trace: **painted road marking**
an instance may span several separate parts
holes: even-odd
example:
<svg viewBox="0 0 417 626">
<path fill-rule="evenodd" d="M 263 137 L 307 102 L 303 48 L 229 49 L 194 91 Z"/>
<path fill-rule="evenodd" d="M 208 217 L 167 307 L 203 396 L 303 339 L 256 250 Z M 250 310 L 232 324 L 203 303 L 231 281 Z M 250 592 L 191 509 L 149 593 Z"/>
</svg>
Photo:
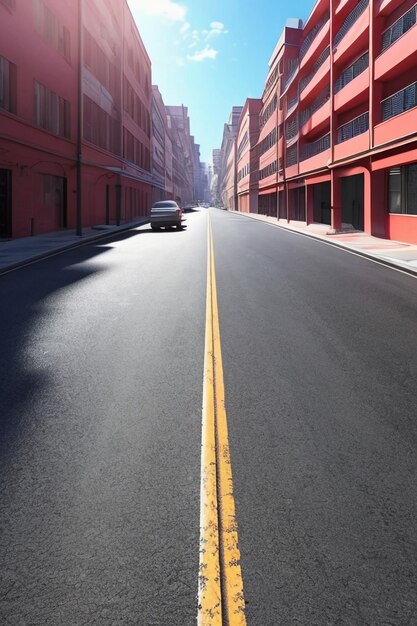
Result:
<svg viewBox="0 0 417 626">
<path fill-rule="evenodd" d="M 210 218 L 208 219 L 207 267 L 206 323 L 203 396 L 201 475 L 200 530 L 200 552 L 198 606 L 198 626 L 205 626 L 246 626 L 246 621 L 244 610 L 245 605 L 238 544 L 238 537 L 233 490 L 225 401 L 215 270 L 213 241 Z"/>
</svg>

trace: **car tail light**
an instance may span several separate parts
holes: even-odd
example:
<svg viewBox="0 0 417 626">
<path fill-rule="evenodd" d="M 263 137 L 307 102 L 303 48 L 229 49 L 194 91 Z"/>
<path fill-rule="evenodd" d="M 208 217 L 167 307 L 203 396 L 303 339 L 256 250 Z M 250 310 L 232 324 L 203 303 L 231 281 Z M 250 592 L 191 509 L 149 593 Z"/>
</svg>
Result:
<svg viewBox="0 0 417 626">
<path fill-rule="evenodd" d="M 180 208 L 179 207 L 176 211 L 178 217 L 181 217 L 182 213 L 182 209 Z"/>
</svg>

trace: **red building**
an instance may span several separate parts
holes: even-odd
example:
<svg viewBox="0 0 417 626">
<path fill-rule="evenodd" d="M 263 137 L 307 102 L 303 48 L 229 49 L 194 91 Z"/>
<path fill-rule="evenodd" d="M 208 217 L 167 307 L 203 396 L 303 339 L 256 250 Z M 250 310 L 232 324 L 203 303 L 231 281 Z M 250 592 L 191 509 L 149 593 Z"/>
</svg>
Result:
<svg viewBox="0 0 417 626">
<path fill-rule="evenodd" d="M 304 26 L 299 20 L 289 20 L 270 60 L 260 113 L 258 207 L 252 201 L 250 209 L 285 219 L 327 224 L 336 231 L 354 229 L 378 236 L 417 243 L 417 88 L 413 73 L 417 59 L 417 24 L 415 3 L 396 0 L 318 0 Z"/>
<path fill-rule="evenodd" d="M 252 211 L 257 213 L 258 197 L 258 166 L 259 162 L 257 146 L 259 134 L 259 123 L 262 101 L 259 99 L 247 98 L 240 117 L 239 129 L 236 142 L 237 150 L 236 158 L 238 210 L 244 212 Z"/>
<path fill-rule="evenodd" d="M 148 213 L 152 192 L 151 157 L 151 63 L 125 0 L 80 0 L 74 3 L 57 0 L 34 0 L 28 3 L 14 0 L 0 0 L 0 237 L 18 237 L 65 228 L 72 228 L 103 223 L 119 223 Z"/>
</svg>

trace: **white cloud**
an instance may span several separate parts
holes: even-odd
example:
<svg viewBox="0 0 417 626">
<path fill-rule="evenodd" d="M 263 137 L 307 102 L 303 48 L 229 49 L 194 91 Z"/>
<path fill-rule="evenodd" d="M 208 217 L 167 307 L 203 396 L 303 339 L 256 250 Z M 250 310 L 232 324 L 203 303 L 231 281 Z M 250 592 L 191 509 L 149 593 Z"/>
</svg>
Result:
<svg viewBox="0 0 417 626">
<path fill-rule="evenodd" d="M 187 10 L 185 6 L 171 0 L 130 0 L 131 9 L 137 9 L 151 15 L 162 17 L 174 21 L 185 21 Z"/>
<path fill-rule="evenodd" d="M 212 59 L 212 60 L 216 59 L 218 52 L 218 50 L 216 50 L 207 46 L 207 47 L 201 50 L 196 52 L 192 55 L 188 55 L 187 58 L 192 61 L 200 62 L 206 59 Z"/>
<path fill-rule="evenodd" d="M 188 31 L 190 27 L 190 23 L 185 21 L 181 28 L 179 32 L 183 35 Z"/>
<path fill-rule="evenodd" d="M 220 22 L 215 21 L 210 23 L 210 31 L 208 31 L 206 35 L 206 39 L 228 33 L 228 30 L 226 30 L 224 24 Z"/>
</svg>

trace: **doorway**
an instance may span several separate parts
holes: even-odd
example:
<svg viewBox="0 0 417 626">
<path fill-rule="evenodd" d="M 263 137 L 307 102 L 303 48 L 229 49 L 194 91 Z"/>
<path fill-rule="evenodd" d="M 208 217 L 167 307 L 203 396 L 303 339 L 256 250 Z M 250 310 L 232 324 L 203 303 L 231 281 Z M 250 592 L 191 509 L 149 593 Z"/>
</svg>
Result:
<svg viewBox="0 0 417 626">
<path fill-rule="evenodd" d="M 0 238 L 11 238 L 12 234 L 12 215 L 11 206 L 12 208 L 11 199 L 11 170 L 4 169 L 0 169 Z"/>
<path fill-rule="evenodd" d="M 363 231 L 364 227 L 364 175 L 362 174 L 346 177 L 341 178 L 342 204 L 342 229 L 353 229 Z"/>
<path fill-rule="evenodd" d="M 331 225 L 331 182 L 324 182 L 313 185 L 313 222 Z"/>
</svg>

